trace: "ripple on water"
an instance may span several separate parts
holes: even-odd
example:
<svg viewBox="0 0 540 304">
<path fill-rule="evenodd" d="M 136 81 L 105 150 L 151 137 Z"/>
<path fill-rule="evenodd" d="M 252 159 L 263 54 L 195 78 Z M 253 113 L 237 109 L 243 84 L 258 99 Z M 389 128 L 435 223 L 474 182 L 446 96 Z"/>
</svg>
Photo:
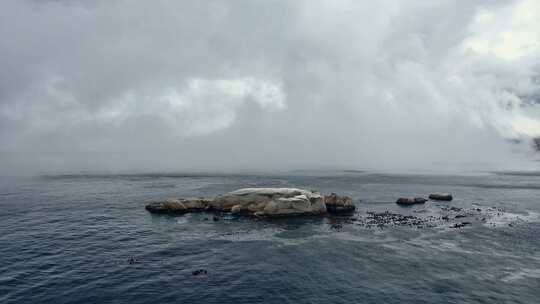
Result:
<svg viewBox="0 0 540 304">
<path fill-rule="evenodd" d="M 169 176 L 61 177 L 0 186 L 0 203 L 3 207 L 0 213 L 0 303 L 149 303 L 354 303 L 412 303 L 421 300 L 427 303 L 535 303 L 540 295 L 537 287 L 540 277 L 539 208 L 535 189 L 499 189 L 495 187 L 473 188 L 459 184 L 490 183 L 490 176 L 475 177 L 377 176 L 357 173 L 339 177 L 315 176 Z M 270 185 L 312 188 L 351 195 L 358 205 L 358 212 L 351 217 L 262 221 L 223 216 L 216 221 L 204 213 L 173 217 L 149 215 L 142 207 L 147 200 L 172 197 L 217 195 L 247 185 Z M 446 189 L 456 195 L 453 203 L 430 203 L 412 208 L 402 208 L 393 203 L 396 196 L 420 194 L 432 188 Z M 522 176 L 506 176 L 504 183 L 527 183 Z M 196 269 L 208 270 L 207 276 L 196 277 L 191 274 Z M 459 229 L 449 228 L 453 224 L 466 221 L 472 224 Z"/>
</svg>

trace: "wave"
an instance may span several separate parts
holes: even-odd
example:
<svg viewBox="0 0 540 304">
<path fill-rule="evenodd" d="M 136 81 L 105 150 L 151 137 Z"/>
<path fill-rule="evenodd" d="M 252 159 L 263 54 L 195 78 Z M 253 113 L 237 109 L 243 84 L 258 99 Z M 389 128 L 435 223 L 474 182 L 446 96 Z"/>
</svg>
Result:
<svg viewBox="0 0 540 304">
<path fill-rule="evenodd" d="M 39 178 L 44 179 L 56 180 L 73 179 L 145 179 L 168 178 L 203 178 L 218 177 L 231 176 L 231 174 L 213 174 L 191 173 L 137 173 L 133 174 L 69 174 L 47 175 L 40 175 Z"/>
<path fill-rule="evenodd" d="M 540 177 L 540 171 L 495 171 L 490 173 L 497 175 L 514 176 L 536 176 Z"/>
<path fill-rule="evenodd" d="M 457 186 L 466 187 L 474 187 L 478 188 L 495 189 L 506 189 L 510 190 L 512 189 L 533 190 L 540 190 L 540 184 L 481 184 L 477 183 L 479 184 L 460 184 Z"/>
</svg>

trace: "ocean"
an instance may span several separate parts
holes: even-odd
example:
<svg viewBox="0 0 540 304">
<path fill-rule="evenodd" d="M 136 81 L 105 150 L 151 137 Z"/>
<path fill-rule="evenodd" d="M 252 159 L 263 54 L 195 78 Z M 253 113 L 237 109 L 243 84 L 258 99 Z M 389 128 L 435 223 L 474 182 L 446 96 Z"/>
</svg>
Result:
<svg viewBox="0 0 540 304">
<path fill-rule="evenodd" d="M 417 174 L 403 175 L 353 171 L 338 172 L 300 172 L 270 175 L 152 174 L 118 175 L 63 175 L 0 179 L 0 303 L 347 303 L 540 303 L 540 174 L 517 172 L 452 175 Z M 145 203 L 170 198 L 216 195 L 244 187 L 294 187 L 352 196 L 357 209 L 354 214 L 266 220 L 236 217 L 229 214 L 194 213 L 176 216 L 150 214 L 144 209 Z M 433 192 L 449 192 L 455 197 L 452 202 L 430 202 L 410 207 L 399 206 L 394 202 L 400 196 L 426 196 Z M 206 270 L 206 274 L 193 275 L 199 269 Z"/>
</svg>

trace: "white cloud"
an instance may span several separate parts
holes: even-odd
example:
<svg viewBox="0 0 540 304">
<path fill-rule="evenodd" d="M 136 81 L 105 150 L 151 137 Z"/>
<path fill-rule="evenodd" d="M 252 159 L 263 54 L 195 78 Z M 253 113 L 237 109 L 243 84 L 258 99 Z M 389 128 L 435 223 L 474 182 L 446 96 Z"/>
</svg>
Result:
<svg viewBox="0 0 540 304">
<path fill-rule="evenodd" d="M 260 105 L 262 109 L 269 111 L 282 110 L 286 108 L 286 97 L 281 85 L 277 83 L 249 78 L 211 80 L 200 78 L 192 78 L 187 81 L 187 85 L 181 89 L 169 88 L 165 94 L 159 98 L 161 102 L 167 103 L 169 107 L 162 107 L 159 111 L 166 109 L 165 113 L 155 113 L 158 115 L 162 114 L 168 118 L 170 123 L 178 128 L 180 133 L 191 135 L 197 135 L 206 134 L 229 127 L 235 121 L 237 109 L 247 102 L 254 102 Z"/>
<path fill-rule="evenodd" d="M 521 0 L 503 9 L 494 10 L 486 9 L 480 11 L 470 26 L 472 36 L 464 42 L 465 49 L 470 49 L 477 53 L 497 56 L 499 58 L 507 60 L 517 60 L 526 56 L 540 52 L 540 2 L 533 0 Z"/>
<path fill-rule="evenodd" d="M 380 1 L 374 2 L 319 0 L 315 1 L 100 1 L 90 5 L 77 2 L 7 0 L 0 3 L 0 37 L 0 60 L 0 163 L 15 170 L 24 165 L 54 170 L 56 164 L 69 161 L 68 169 L 89 168 L 141 169 L 158 167 L 173 170 L 207 168 L 289 168 L 293 166 L 313 167 L 432 168 L 442 161 L 492 163 L 511 166 L 530 159 L 528 153 L 515 153 L 505 139 L 538 137 L 540 86 L 539 11 L 538 1 Z M 102 155 L 122 155 L 113 161 Z"/>
</svg>

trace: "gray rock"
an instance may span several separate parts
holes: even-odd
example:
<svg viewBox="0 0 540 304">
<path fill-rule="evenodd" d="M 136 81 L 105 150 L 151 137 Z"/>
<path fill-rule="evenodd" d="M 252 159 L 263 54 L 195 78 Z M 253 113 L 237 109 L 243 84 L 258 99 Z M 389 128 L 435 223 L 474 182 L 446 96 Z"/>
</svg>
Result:
<svg viewBox="0 0 540 304">
<path fill-rule="evenodd" d="M 274 217 L 281 216 L 308 215 L 319 214 L 327 212 L 323 196 L 318 193 L 294 188 L 244 188 L 218 196 L 211 202 L 211 206 L 215 209 L 237 213 L 245 213 L 250 215 Z"/>
<path fill-rule="evenodd" d="M 400 197 L 396 202 L 397 204 L 402 205 L 407 205 L 422 204 L 426 202 L 427 200 L 427 199 L 420 197 Z"/>
<path fill-rule="evenodd" d="M 184 213 L 188 212 L 188 210 L 184 204 L 179 200 L 167 200 L 169 201 L 161 202 L 154 202 L 150 203 L 145 206 L 146 210 L 147 210 L 152 213 Z"/>
<path fill-rule="evenodd" d="M 349 213 L 355 211 L 355 206 L 351 198 L 347 196 L 340 196 L 334 193 L 332 193 L 324 197 L 326 208 L 328 213 L 332 213 L 336 214 L 343 213 Z"/>
<path fill-rule="evenodd" d="M 146 208 L 149 212 L 156 213 L 184 213 L 188 212 L 209 210 L 229 212 L 248 215 L 270 217 L 323 214 L 327 212 L 323 197 L 320 193 L 293 188 L 244 188 L 209 199 L 200 198 L 190 199 L 180 199 L 168 200 L 164 202 L 157 202 L 148 204 Z"/>
<path fill-rule="evenodd" d="M 433 193 L 429 195 L 429 199 L 433 200 L 444 201 L 452 201 L 453 199 L 452 195 L 448 193 Z"/>
<path fill-rule="evenodd" d="M 146 210 L 152 213 L 157 213 L 178 214 L 190 212 L 201 211 L 208 210 L 210 200 L 202 198 L 192 198 L 190 199 L 170 199 L 163 202 L 154 202 L 150 203 L 145 206 Z"/>
<path fill-rule="evenodd" d="M 414 200 L 416 204 L 422 204 L 428 201 L 428 200 L 422 197 L 415 197 Z"/>
</svg>

